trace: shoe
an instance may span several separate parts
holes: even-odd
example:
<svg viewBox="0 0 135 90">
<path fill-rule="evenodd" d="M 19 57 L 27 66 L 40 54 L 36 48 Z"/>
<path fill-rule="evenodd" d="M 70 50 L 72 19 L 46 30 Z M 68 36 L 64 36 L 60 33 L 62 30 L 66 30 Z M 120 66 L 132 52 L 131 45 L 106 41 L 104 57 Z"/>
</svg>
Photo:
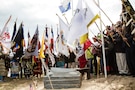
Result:
<svg viewBox="0 0 135 90">
<path fill-rule="evenodd" d="M 132 76 L 130 75 L 132 74 L 129 73 L 125 74 L 125 76 Z"/>
<path fill-rule="evenodd" d="M 122 73 L 118 73 L 118 76 L 124 76 L 124 74 Z"/>
</svg>

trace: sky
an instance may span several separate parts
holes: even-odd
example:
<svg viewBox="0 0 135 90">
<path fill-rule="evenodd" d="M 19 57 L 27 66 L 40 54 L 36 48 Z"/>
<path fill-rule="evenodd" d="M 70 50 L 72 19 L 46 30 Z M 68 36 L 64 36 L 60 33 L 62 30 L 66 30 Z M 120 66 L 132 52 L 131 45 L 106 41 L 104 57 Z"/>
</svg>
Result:
<svg viewBox="0 0 135 90">
<path fill-rule="evenodd" d="M 4 26 L 5 22 L 6 22 L 10 15 L 12 15 L 12 17 L 8 25 L 8 29 L 11 35 L 12 35 L 14 22 L 17 20 L 17 29 L 22 21 L 24 25 L 24 31 L 26 38 L 25 36 L 26 40 L 28 29 L 32 38 L 38 24 L 39 29 L 40 33 L 39 31 L 40 37 L 41 37 L 46 25 L 50 27 L 52 26 L 55 34 L 56 31 L 57 33 L 58 17 L 56 14 L 58 14 L 66 23 L 66 21 L 64 17 L 60 11 L 58 7 L 61 5 L 62 0 L 0 0 L 1 3 L 0 8 L 0 30 L 2 30 Z M 99 0 L 100 7 L 104 10 L 104 11 L 110 18 L 113 22 L 114 23 L 115 23 L 120 19 L 121 7 L 121 0 Z M 73 0 L 72 9 L 65 13 L 65 17 L 67 18 L 68 22 L 70 22 L 77 4 L 77 1 L 79 0 Z M 99 13 L 99 9 L 94 5 L 93 0 L 85 0 L 86 2 L 95 14 Z M 107 19 L 103 13 L 101 13 L 101 15 L 103 22 L 107 25 L 111 25 L 111 22 Z M 96 34 L 99 31 L 96 26 L 93 25 L 90 29 L 92 29 L 92 33 Z M 133 4 L 131 5 L 135 5 L 135 1 L 133 0 L 128 0 Z M 133 6 L 134 7 L 135 9 L 135 6 Z"/>
</svg>

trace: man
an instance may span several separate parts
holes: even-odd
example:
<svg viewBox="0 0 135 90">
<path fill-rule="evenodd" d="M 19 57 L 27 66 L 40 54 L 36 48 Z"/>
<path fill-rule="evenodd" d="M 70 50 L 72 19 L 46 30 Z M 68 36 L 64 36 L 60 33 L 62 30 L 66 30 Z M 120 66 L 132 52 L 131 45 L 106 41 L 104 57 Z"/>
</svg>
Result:
<svg viewBox="0 0 135 90">
<path fill-rule="evenodd" d="M 125 50 L 123 46 L 124 43 L 122 35 L 122 24 L 119 20 L 116 24 L 116 29 L 115 27 L 116 32 L 114 36 L 114 44 L 116 57 L 116 61 L 118 69 L 119 74 L 122 75 L 128 74 L 128 68 L 126 60 L 126 55 Z"/>
</svg>

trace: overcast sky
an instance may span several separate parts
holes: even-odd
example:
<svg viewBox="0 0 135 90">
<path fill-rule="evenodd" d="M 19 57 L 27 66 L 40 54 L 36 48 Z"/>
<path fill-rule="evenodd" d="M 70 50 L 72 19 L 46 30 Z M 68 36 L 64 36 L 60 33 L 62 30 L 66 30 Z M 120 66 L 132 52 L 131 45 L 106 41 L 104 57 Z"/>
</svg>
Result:
<svg viewBox="0 0 135 90">
<path fill-rule="evenodd" d="M 9 22 L 8 26 L 9 30 L 11 33 L 12 35 L 14 22 L 17 18 L 17 26 L 18 28 L 20 24 L 23 20 L 24 26 L 24 31 L 27 36 L 28 29 L 30 31 L 31 35 L 34 33 L 37 26 L 38 24 L 39 28 L 40 34 L 42 33 L 44 29 L 46 24 L 50 27 L 51 25 L 53 26 L 55 31 L 58 23 L 58 17 L 56 16 L 56 12 L 65 22 L 64 18 L 61 13 L 58 7 L 60 6 L 62 0 L 0 0 L 1 5 L 0 6 L 0 29 L 2 29 L 5 23 L 6 22 L 10 15 L 12 15 L 11 21 Z M 119 16 L 121 12 L 121 0 L 99 0 L 100 4 L 100 6 L 106 13 L 109 16 L 113 22 L 114 23 L 119 20 Z M 75 10 L 76 5 L 78 0 L 73 0 L 73 9 L 65 13 L 67 15 L 65 15 L 68 19 L 69 23 L 71 18 L 73 10 Z M 93 11 L 94 13 L 98 13 L 99 9 L 91 3 L 93 1 L 91 0 L 86 0 L 87 3 Z M 108 24 L 111 25 L 111 24 L 107 18 L 102 14 L 104 23 L 108 25 Z M 135 6 L 135 2 L 134 0 L 130 0 L 133 6 L 134 4 Z M 94 31 L 92 32 L 96 32 L 98 31 Z"/>
</svg>

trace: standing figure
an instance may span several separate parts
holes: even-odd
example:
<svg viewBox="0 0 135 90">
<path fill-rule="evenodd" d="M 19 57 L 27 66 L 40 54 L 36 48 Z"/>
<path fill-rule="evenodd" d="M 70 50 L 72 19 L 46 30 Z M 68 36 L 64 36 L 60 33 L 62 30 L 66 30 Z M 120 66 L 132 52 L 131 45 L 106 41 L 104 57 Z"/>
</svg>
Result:
<svg viewBox="0 0 135 90">
<path fill-rule="evenodd" d="M 93 54 L 92 53 L 92 49 L 93 48 L 89 47 L 85 50 L 85 57 L 88 62 L 89 67 L 88 65 L 89 69 L 90 67 L 90 73 L 93 73 L 93 66 L 92 62 L 94 58 Z"/>
<path fill-rule="evenodd" d="M 0 41 L 0 73 L 1 79 L 3 82 L 6 75 L 7 75 L 7 71 L 5 65 L 5 56 L 3 52 L 4 50 L 2 43 Z"/>
<path fill-rule="evenodd" d="M 68 65 L 69 68 L 74 68 L 75 66 L 75 60 L 76 56 L 74 52 L 74 51 L 69 48 L 69 52 Z"/>
<path fill-rule="evenodd" d="M 126 55 L 125 50 L 123 44 L 124 46 L 124 43 L 122 35 L 122 24 L 119 20 L 116 24 L 116 30 L 115 28 L 116 32 L 114 36 L 114 44 L 116 56 L 116 60 L 118 68 L 118 70 L 119 74 L 123 75 L 124 74 L 128 74 L 128 68 L 126 60 Z"/>
</svg>

